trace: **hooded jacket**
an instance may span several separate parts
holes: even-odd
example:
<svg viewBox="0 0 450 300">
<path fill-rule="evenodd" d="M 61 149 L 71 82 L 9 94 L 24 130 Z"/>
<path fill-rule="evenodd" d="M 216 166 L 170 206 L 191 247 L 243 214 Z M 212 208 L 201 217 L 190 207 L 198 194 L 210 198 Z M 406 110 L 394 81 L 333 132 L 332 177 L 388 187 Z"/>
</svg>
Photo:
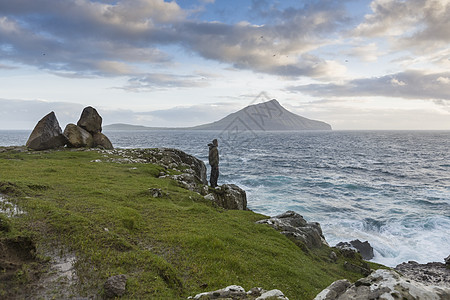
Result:
<svg viewBox="0 0 450 300">
<path fill-rule="evenodd" d="M 217 167 L 219 164 L 219 155 L 217 146 L 213 145 L 215 144 L 210 143 L 209 145 L 208 143 L 209 149 L 209 164 L 213 167 Z"/>
</svg>

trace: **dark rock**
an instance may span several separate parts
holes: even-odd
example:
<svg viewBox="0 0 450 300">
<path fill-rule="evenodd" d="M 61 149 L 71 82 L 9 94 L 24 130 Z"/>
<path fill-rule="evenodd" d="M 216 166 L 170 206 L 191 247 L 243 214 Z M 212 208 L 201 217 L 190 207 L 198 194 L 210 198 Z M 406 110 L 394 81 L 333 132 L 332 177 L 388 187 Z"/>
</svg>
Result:
<svg viewBox="0 0 450 300">
<path fill-rule="evenodd" d="M 93 147 L 97 147 L 109 150 L 114 149 L 114 148 L 107 136 L 100 132 L 98 132 L 93 134 Z"/>
<path fill-rule="evenodd" d="M 372 247 L 369 243 L 368 241 L 362 242 L 359 239 L 348 242 L 342 242 L 338 243 L 335 247 L 341 250 L 344 256 L 348 257 L 352 257 L 352 255 L 350 255 L 350 252 L 355 250 L 360 253 L 363 258 L 363 259 L 368 260 L 372 259 L 374 256 L 373 248 Z"/>
<path fill-rule="evenodd" d="M 233 184 L 225 184 L 214 189 L 210 189 L 211 193 L 205 196 L 205 198 L 214 201 L 217 205 L 226 209 L 247 210 L 247 202 L 246 193 L 244 190 Z"/>
<path fill-rule="evenodd" d="M 31 134 L 26 144 L 27 147 L 36 150 L 44 150 L 57 148 L 62 147 L 66 144 L 67 140 L 63 134 L 56 117 L 53 111 L 41 119 L 37 124 Z"/>
<path fill-rule="evenodd" d="M 445 263 L 446 266 L 449 267 L 450 267 L 450 255 L 444 259 Z"/>
<path fill-rule="evenodd" d="M 328 245 L 323 234 L 319 223 L 315 222 L 308 222 L 300 215 L 292 211 L 287 211 L 287 212 L 269 219 L 263 220 L 256 222 L 262 224 L 267 224 L 271 226 L 285 235 L 291 238 L 296 242 L 300 243 L 300 246 L 305 245 L 308 249 L 319 248 L 323 245 Z"/>
<path fill-rule="evenodd" d="M 350 286 L 347 282 L 338 281 L 334 282 L 315 297 L 314 300 L 332 300 L 363 299 L 443 299 L 450 299 L 450 288 L 446 287 L 440 287 L 432 285 L 427 285 L 417 282 L 411 281 L 401 276 L 393 270 L 378 269 L 367 277 L 360 279 Z M 337 290 L 336 286 L 340 287 Z"/>
<path fill-rule="evenodd" d="M 79 126 L 86 130 L 92 134 L 94 134 L 102 131 L 102 118 L 98 113 L 95 108 L 94 108 L 90 106 L 85 108 L 84 108 L 80 118 L 77 124 Z"/>
<path fill-rule="evenodd" d="M 64 135 L 67 139 L 67 146 L 69 147 L 76 148 L 80 148 L 85 147 L 89 148 L 93 146 L 93 138 L 91 134 L 87 131 L 79 126 L 78 126 L 74 124 L 68 124 L 65 129 L 64 131 Z"/>
<path fill-rule="evenodd" d="M 124 295 L 126 291 L 126 283 L 127 279 L 126 275 L 121 274 L 123 275 L 119 275 L 113 276 L 108 278 L 104 285 L 104 289 L 106 298 L 112 298 L 119 297 Z"/>
</svg>

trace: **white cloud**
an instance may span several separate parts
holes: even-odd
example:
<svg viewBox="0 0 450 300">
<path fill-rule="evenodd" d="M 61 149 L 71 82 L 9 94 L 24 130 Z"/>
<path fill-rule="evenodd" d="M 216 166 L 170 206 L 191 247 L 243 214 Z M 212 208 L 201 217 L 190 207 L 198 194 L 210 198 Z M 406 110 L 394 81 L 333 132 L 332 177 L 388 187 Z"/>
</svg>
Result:
<svg viewBox="0 0 450 300">
<path fill-rule="evenodd" d="M 450 36 L 448 28 L 450 28 L 450 0 L 410 0 L 406 1 L 396 0 L 376 0 L 371 3 L 372 13 L 367 15 L 364 21 L 355 28 L 352 32 L 355 36 L 366 38 L 384 38 L 389 42 L 392 51 L 408 51 L 418 55 L 436 55 L 447 49 L 450 42 Z"/>
</svg>

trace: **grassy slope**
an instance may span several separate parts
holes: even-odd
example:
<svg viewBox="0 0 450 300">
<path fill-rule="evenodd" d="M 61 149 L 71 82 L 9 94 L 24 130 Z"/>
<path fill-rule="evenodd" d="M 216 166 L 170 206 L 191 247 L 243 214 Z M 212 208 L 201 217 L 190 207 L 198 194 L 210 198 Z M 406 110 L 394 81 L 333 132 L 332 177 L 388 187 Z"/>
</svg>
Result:
<svg viewBox="0 0 450 300">
<path fill-rule="evenodd" d="M 291 241 L 267 226 L 255 224 L 255 221 L 266 217 L 249 211 L 227 211 L 213 206 L 197 194 L 178 187 L 172 180 L 155 177 L 162 170 L 160 166 L 149 164 L 122 164 L 110 162 L 91 162 L 96 159 L 103 159 L 102 154 L 95 151 L 66 151 L 19 153 L 0 153 L 0 192 L 7 192 L 22 209 L 28 213 L 10 219 L 14 231 L 9 233 L 0 232 L 0 236 L 30 235 L 41 250 L 51 246 L 76 254 L 77 260 L 75 267 L 79 280 L 76 287 L 76 294 L 84 297 L 101 292 L 103 283 L 110 275 L 128 274 L 126 299 L 177 299 L 237 283 L 247 289 L 258 286 L 268 289 L 279 288 L 291 299 L 311 299 L 320 291 L 335 280 L 343 278 L 354 280 L 363 276 L 343 270 L 343 258 L 337 263 L 329 263 L 327 257 L 331 250 L 325 247 L 315 253 L 305 253 Z M 149 194 L 148 188 L 161 188 L 165 194 L 162 198 L 154 198 Z"/>
</svg>

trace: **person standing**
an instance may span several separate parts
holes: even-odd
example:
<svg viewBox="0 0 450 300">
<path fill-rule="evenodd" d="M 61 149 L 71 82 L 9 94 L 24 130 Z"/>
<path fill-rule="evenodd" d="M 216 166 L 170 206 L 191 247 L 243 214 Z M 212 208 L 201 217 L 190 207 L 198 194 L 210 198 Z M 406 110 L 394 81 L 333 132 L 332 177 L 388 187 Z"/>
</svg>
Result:
<svg viewBox="0 0 450 300">
<path fill-rule="evenodd" d="M 212 143 L 208 144 L 209 148 L 209 163 L 211 167 L 210 184 L 213 188 L 217 187 L 217 182 L 219 175 L 219 160 L 218 143 L 217 139 L 213 139 Z"/>
</svg>

